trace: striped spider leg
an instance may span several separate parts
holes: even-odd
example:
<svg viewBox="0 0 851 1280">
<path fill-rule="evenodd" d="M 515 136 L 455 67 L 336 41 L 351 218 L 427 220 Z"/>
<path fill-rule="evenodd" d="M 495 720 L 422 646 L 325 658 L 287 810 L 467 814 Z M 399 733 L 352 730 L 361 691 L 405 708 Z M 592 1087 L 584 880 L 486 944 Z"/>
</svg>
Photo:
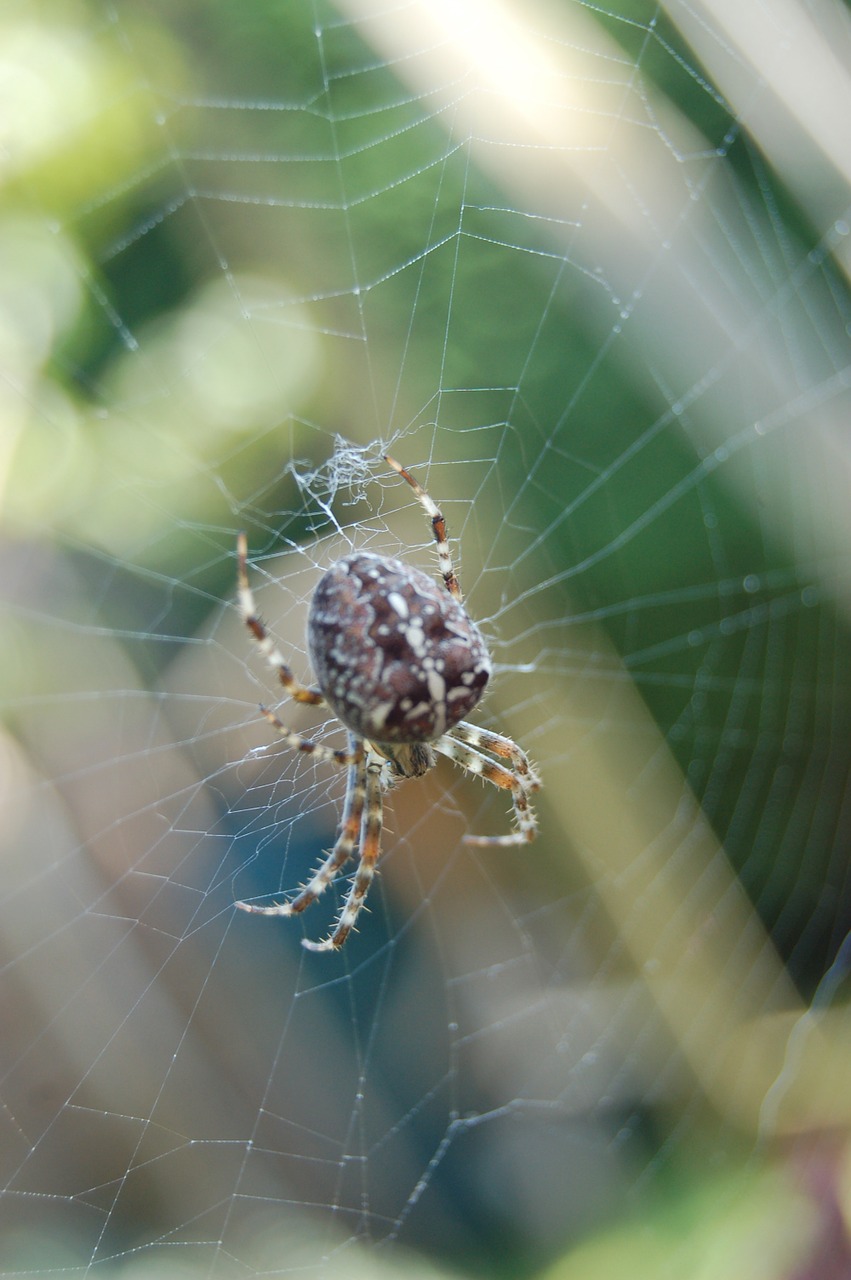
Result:
<svg viewBox="0 0 851 1280">
<path fill-rule="evenodd" d="M 367 752 L 364 772 L 364 791 L 359 826 L 361 835 L 359 860 L 348 895 L 331 934 L 321 941 L 303 940 L 303 946 L 313 951 L 337 950 L 345 943 L 363 907 L 374 876 L 379 855 L 383 818 L 382 786 L 381 779 L 384 762 L 372 752 Z M 343 861 L 352 853 L 348 850 Z"/>
<path fill-rule="evenodd" d="M 453 563 L 447 539 L 447 532 L 445 519 L 438 507 L 409 472 L 389 455 L 384 455 L 384 459 L 410 486 L 429 517 L 436 545 L 438 564 L 446 590 L 461 603 L 462 597 L 460 585 Z"/>
<path fill-rule="evenodd" d="M 434 750 L 452 760 L 465 771 L 478 776 L 498 787 L 511 791 L 516 826 L 513 832 L 503 835 L 484 836 L 468 834 L 463 837 L 463 843 L 480 847 L 506 847 L 533 841 L 537 834 L 537 820 L 529 799 L 529 793 L 538 790 L 541 784 L 537 774 L 523 751 L 510 739 L 462 721 L 433 744 Z M 490 758 L 491 754 L 510 761 L 510 768 Z"/>
<path fill-rule="evenodd" d="M 280 681 L 288 695 L 297 702 L 318 706 L 326 705 L 321 689 L 304 687 L 295 678 L 273 638 L 268 632 L 259 614 L 249 582 L 247 568 L 247 539 L 244 531 L 237 534 L 237 580 L 239 608 L 246 627 L 270 666 L 277 672 Z"/>
<path fill-rule="evenodd" d="M 265 716 L 290 747 L 313 755 L 316 759 L 334 763 L 347 769 L 347 789 L 338 839 L 324 861 L 294 899 L 266 906 L 240 901 L 235 905 L 247 913 L 269 916 L 291 916 L 301 913 L 321 896 L 355 852 L 360 841 L 360 859 L 350 890 L 332 933 L 320 942 L 303 939 L 305 948 L 316 951 L 336 950 L 345 942 L 355 923 L 373 879 L 379 855 L 383 817 L 381 774 L 386 762 L 371 750 L 360 747 L 354 735 L 349 734 L 349 752 L 331 750 L 293 733 L 271 712 L 264 710 Z"/>
</svg>

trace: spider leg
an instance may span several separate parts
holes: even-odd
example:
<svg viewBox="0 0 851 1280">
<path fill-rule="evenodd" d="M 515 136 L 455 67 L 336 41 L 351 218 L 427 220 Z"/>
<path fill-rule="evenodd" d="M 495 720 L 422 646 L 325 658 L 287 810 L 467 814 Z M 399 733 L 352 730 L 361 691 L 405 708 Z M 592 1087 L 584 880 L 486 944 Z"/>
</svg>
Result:
<svg viewBox="0 0 851 1280">
<path fill-rule="evenodd" d="M 484 847 L 497 847 L 512 846 L 533 840 L 537 833 L 537 821 L 527 793 L 534 787 L 519 774 L 490 759 L 482 752 L 464 744 L 452 736 L 454 729 L 432 743 L 433 749 L 451 759 L 466 771 L 479 776 L 499 787 L 511 791 L 517 829 L 509 834 L 496 836 L 464 835 L 464 843 Z"/>
<path fill-rule="evenodd" d="M 318 942 L 302 938 L 302 946 L 311 951 L 338 950 L 346 941 L 356 922 L 373 879 L 380 850 L 383 805 L 381 789 L 381 775 L 384 763 L 373 756 L 366 765 L 366 797 L 360 858 L 351 888 L 333 931 L 328 937 Z"/>
<path fill-rule="evenodd" d="M 269 664 L 277 673 L 280 681 L 289 696 L 297 702 L 313 705 L 326 705 L 321 690 L 304 686 L 297 681 L 272 637 L 267 630 L 259 615 L 249 581 L 247 570 L 247 540 L 244 531 L 237 534 L 237 575 L 239 608 L 246 626 Z"/>
<path fill-rule="evenodd" d="M 491 753 L 509 761 L 511 765 L 511 772 L 516 773 L 528 790 L 538 790 L 541 786 L 540 779 L 535 768 L 524 751 L 511 739 L 461 720 L 450 730 L 453 737 L 482 751 Z"/>
<path fill-rule="evenodd" d="M 276 714 L 261 705 L 260 710 L 264 716 L 291 749 L 313 756 L 316 761 L 334 763 L 341 767 L 346 767 L 359 764 L 364 758 L 363 749 L 357 745 L 357 740 L 350 736 L 350 751 L 345 751 L 331 748 L 303 736 L 291 730 L 282 723 Z"/>
<path fill-rule="evenodd" d="M 430 519 L 437 548 L 438 564 L 445 586 L 452 596 L 460 602 L 462 598 L 459 580 L 454 568 L 448 543 L 445 518 L 435 503 L 409 472 L 389 455 L 384 455 L 384 460 L 409 484 L 420 503 L 424 508 Z"/>
<path fill-rule="evenodd" d="M 237 907 L 247 912 L 270 916 L 290 916 L 300 913 L 317 900 L 352 855 L 357 844 L 363 816 L 366 791 L 366 762 L 362 752 L 359 759 L 353 759 L 348 768 L 347 789 L 339 836 L 332 850 L 299 894 L 290 901 L 269 906 L 259 906 L 243 901 L 236 902 Z M 350 737 L 351 746 L 356 747 L 356 740 Z"/>
</svg>

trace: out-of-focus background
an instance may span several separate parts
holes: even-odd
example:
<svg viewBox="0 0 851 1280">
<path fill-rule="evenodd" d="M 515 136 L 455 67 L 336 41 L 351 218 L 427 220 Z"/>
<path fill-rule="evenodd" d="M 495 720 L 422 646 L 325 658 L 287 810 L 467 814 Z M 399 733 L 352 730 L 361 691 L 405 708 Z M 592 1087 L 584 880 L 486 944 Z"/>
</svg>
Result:
<svg viewBox="0 0 851 1280">
<path fill-rule="evenodd" d="M 414 1274 L 791 1278 L 851 1276 L 849 1117 L 849 545 L 849 305 L 851 50 L 848 9 L 836 2 L 645 4 L 255 0 L 64 0 L 12 3 L 0 13 L 0 505 L 2 547 L 0 895 L 2 1002 L 0 1263 L 5 1274 Z M 462 835 L 508 830 L 507 801 L 448 763 L 388 795 L 382 868 L 357 932 L 340 955 L 310 955 L 299 944 L 328 930 L 339 893 L 295 921 L 245 916 L 235 900 L 278 901 L 301 882 L 335 839 L 344 779 L 276 743 L 257 703 L 333 746 L 345 741 L 324 715 L 288 706 L 234 610 L 236 530 L 247 530 L 257 601 L 301 679 L 311 680 L 304 642 L 305 609 L 322 568 L 351 546 L 396 554 L 433 570 L 428 524 L 409 489 L 380 460 L 390 448 L 444 507 L 468 605 L 491 641 L 497 676 L 476 721 L 517 738 L 541 767 L 540 840 L 521 850 L 464 847 Z"/>
</svg>

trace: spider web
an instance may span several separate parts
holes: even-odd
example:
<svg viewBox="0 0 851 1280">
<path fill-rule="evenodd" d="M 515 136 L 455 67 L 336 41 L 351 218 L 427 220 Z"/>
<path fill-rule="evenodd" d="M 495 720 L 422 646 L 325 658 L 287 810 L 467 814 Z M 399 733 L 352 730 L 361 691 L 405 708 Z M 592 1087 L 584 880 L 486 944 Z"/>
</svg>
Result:
<svg viewBox="0 0 851 1280">
<path fill-rule="evenodd" d="M 838 3 L 549 5 L 199 0 L 179 5 L 60 0 L 49 6 L 6 5 L 1 21 L 4 114 L 0 310 L 4 580 L 3 892 L 2 1259 L 4 1274 L 328 1274 L 445 1268 L 491 1274 L 733 1275 L 847 1275 L 847 1078 L 849 655 L 849 25 Z M 390 448 L 443 507 L 468 607 L 492 645 L 496 678 L 476 722 L 514 737 L 541 767 L 540 840 L 528 849 L 471 849 L 461 836 L 508 831 L 510 805 L 448 762 L 387 796 L 381 870 L 356 933 L 338 955 L 308 955 L 299 940 L 324 936 L 347 882 L 296 921 L 247 918 L 233 902 L 290 894 L 334 840 L 344 779 L 275 743 L 257 703 L 274 705 L 288 726 L 336 746 L 346 739 L 321 713 L 287 705 L 235 611 L 235 534 L 247 530 L 257 603 L 300 679 L 311 680 L 303 639 L 307 604 L 321 570 L 353 546 L 436 568 L 424 512 L 381 457 Z"/>
</svg>

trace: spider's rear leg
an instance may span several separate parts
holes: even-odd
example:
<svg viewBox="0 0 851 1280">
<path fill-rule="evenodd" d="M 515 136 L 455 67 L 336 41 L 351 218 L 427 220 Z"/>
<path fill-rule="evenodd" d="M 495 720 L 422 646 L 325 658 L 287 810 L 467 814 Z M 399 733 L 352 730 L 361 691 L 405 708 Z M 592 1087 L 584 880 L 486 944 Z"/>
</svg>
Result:
<svg viewBox="0 0 851 1280">
<path fill-rule="evenodd" d="M 409 485 L 430 518 L 433 534 L 437 547 L 438 564 L 445 586 L 452 596 L 460 602 L 462 598 L 460 584 L 454 568 L 448 543 L 445 518 L 437 506 L 428 494 L 405 468 L 389 455 L 384 455 L 384 459 Z"/>
<path fill-rule="evenodd" d="M 247 539 L 244 531 L 237 534 L 237 576 L 239 607 L 245 625 L 269 664 L 276 672 L 281 683 L 289 696 L 295 701 L 312 705 L 325 705 L 325 699 L 319 689 L 306 687 L 296 680 L 275 641 L 268 631 L 259 615 L 249 581 L 247 569 Z"/>
</svg>

